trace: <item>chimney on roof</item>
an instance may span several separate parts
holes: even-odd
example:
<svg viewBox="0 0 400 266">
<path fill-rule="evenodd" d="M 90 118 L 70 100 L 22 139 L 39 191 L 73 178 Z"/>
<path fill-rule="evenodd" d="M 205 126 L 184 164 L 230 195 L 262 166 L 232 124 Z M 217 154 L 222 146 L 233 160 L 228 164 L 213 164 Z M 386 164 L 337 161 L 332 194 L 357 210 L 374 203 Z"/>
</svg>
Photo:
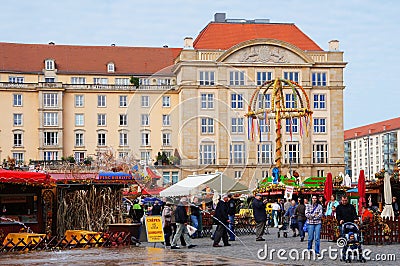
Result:
<svg viewBox="0 0 400 266">
<path fill-rule="evenodd" d="M 339 51 L 339 41 L 337 40 L 332 40 L 328 42 L 329 44 L 329 51 Z"/>
<path fill-rule="evenodd" d="M 182 49 L 193 49 L 193 38 L 191 37 L 185 37 L 184 40 L 184 48 Z"/>
<path fill-rule="evenodd" d="M 49 42 L 49 45 L 55 45 L 55 43 L 53 42 Z"/>
<path fill-rule="evenodd" d="M 214 17 L 214 21 L 217 22 L 225 22 L 226 18 L 226 13 L 215 13 Z"/>
</svg>

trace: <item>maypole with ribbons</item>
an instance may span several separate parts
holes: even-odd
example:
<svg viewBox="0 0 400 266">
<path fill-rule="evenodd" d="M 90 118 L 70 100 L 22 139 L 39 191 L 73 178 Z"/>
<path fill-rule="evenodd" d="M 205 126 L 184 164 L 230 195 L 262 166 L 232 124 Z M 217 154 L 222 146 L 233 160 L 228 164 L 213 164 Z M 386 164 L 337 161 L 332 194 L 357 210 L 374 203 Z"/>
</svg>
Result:
<svg viewBox="0 0 400 266">
<path fill-rule="evenodd" d="M 300 135 L 302 135 L 303 125 L 304 124 L 306 128 L 306 134 L 308 135 L 307 127 L 310 126 L 312 112 L 309 99 L 303 87 L 293 81 L 280 78 L 276 78 L 276 79 L 264 82 L 260 87 L 257 87 L 253 94 L 249 103 L 248 111 L 246 115 L 249 120 L 248 123 L 248 133 L 249 139 L 254 140 L 256 135 L 259 134 L 261 140 L 261 132 L 259 129 L 259 120 L 265 120 L 266 125 L 271 120 L 275 120 L 275 165 L 280 171 L 282 163 L 282 119 L 290 119 L 290 123 L 292 126 L 292 119 L 295 118 L 300 118 Z M 291 91 L 292 95 L 292 101 L 287 107 L 285 103 L 284 90 Z M 265 96 L 271 92 L 270 105 L 269 107 L 265 102 Z M 261 103 L 259 103 L 260 97 L 261 94 Z M 290 131 L 293 129 L 291 125 L 290 127 Z M 290 132 L 291 137 L 292 137 L 292 132 Z"/>
</svg>

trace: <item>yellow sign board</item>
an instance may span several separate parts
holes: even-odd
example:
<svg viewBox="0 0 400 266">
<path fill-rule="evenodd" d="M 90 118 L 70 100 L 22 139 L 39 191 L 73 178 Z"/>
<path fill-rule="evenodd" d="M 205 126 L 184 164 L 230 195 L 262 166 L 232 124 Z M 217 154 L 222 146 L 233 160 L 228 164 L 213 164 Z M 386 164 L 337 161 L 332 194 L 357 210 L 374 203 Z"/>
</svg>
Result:
<svg viewBox="0 0 400 266">
<path fill-rule="evenodd" d="M 164 235 L 162 224 L 162 220 L 161 216 L 146 216 L 146 229 L 148 242 L 165 242 Z"/>
</svg>

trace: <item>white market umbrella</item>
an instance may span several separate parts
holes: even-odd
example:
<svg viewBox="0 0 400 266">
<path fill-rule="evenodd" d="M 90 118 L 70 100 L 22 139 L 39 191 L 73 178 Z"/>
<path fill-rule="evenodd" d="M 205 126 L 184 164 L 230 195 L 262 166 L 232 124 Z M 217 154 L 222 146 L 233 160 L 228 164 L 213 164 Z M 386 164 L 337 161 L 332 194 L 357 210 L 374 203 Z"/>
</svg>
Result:
<svg viewBox="0 0 400 266">
<path fill-rule="evenodd" d="M 390 177 L 388 173 L 386 172 L 384 176 L 384 204 L 385 202 L 384 208 L 381 214 L 381 217 L 392 217 L 393 220 L 394 218 L 394 212 L 392 206 L 392 195 L 391 188 Z"/>
</svg>

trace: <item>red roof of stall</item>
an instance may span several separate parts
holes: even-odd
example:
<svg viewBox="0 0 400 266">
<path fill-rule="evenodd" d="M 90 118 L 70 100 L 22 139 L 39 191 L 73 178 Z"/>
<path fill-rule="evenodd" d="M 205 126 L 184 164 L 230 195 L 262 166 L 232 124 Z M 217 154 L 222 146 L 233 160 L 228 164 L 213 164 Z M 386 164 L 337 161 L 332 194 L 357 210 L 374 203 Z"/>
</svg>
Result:
<svg viewBox="0 0 400 266">
<path fill-rule="evenodd" d="M 51 178 L 49 174 L 37 172 L 16 171 L 6 170 L 0 169 L 0 183 L 9 183 L 18 184 L 29 185 L 46 186 L 50 186 L 54 184 L 55 180 Z"/>
</svg>

